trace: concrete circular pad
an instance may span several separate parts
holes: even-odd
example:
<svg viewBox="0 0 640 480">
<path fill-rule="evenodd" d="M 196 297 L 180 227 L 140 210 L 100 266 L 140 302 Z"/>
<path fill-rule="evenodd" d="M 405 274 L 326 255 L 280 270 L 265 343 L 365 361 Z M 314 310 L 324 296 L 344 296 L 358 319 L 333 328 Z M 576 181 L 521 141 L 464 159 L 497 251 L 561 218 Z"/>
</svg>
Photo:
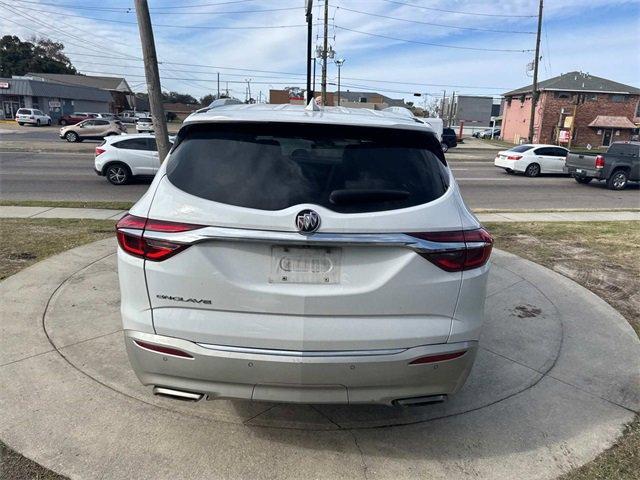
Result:
<svg viewBox="0 0 640 480">
<path fill-rule="evenodd" d="M 0 313 L 0 438 L 21 453 L 58 472 L 77 478 L 130 478 L 133 471 L 136 477 L 233 478 L 245 477 L 386 478 L 431 477 L 551 478 L 587 461 L 612 443 L 640 406 L 640 346 L 636 334 L 616 311 L 591 293 L 562 276 L 512 255 L 496 251 L 487 296 L 487 317 L 477 361 L 464 389 L 444 404 L 409 408 L 362 406 L 292 405 L 221 400 L 187 403 L 152 396 L 150 388 L 141 386 L 128 364 L 121 331 L 114 245 L 109 239 L 70 251 L 38 264 L 2 282 Z"/>
</svg>

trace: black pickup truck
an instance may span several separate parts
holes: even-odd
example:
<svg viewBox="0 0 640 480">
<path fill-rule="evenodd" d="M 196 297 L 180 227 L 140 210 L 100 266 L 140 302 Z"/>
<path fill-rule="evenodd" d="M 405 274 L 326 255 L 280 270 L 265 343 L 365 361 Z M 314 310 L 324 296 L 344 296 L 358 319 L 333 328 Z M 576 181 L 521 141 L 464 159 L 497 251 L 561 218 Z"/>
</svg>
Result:
<svg viewBox="0 0 640 480">
<path fill-rule="evenodd" d="M 593 180 L 606 181 L 607 188 L 615 190 L 621 190 L 625 188 L 629 181 L 640 181 L 640 142 L 633 141 L 615 142 L 608 148 L 606 153 L 597 154 L 569 153 L 566 158 L 565 169 L 578 183 L 587 184 Z"/>
</svg>

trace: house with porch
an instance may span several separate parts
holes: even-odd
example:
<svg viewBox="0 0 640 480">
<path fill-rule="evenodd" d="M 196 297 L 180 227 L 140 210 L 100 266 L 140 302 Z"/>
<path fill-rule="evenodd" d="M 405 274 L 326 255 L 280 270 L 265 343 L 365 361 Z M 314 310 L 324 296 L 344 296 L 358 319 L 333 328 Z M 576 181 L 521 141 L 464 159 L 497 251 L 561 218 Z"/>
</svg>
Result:
<svg viewBox="0 0 640 480">
<path fill-rule="evenodd" d="M 637 139 L 640 125 L 640 88 L 635 87 L 585 73 L 576 71 L 538 82 L 539 95 L 535 110 L 534 131 L 532 142 L 536 143 L 561 144 L 575 146 L 608 147 L 612 142 Z M 502 136 L 503 140 L 515 143 L 528 142 L 532 95 L 532 85 L 503 93 Z"/>
</svg>

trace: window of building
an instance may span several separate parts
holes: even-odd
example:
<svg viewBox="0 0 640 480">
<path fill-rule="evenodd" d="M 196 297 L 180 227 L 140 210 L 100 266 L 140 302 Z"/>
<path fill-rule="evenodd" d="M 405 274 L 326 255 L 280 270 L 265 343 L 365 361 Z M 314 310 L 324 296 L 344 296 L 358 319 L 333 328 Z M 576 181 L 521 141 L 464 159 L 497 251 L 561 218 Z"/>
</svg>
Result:
<svg viewBox="0 0 640 480">
<path fill-rule="evenodd" d="M 570 99 L 572 98 L 572 94 L 569 92 L 554 92 L 554 97 L 558 99 Z"/>
<path fill-rule="evenodd" d="M 361 103 L 367 103 L 367 97 L 359 97 L 358 101 Z"/>
<path fill-rule="evenodd" d="M 625 103 L 627 100 L 627 96 L 622 94 L 611 94 L 610 97 L 611 101 L 617 103 Z"/>
<path fill-rule="evenodd" d="M 585 94 L 585 100 L 590 101 L 596 101 L 597 99 L 597 94 L 595 93 L 589 93 Z"/>
<path fill-rule="evenodd" d="M 636 108 L 635 118 L 636 117 L 640 117 L 640 101 L 638 101 Z"/>
</svg>

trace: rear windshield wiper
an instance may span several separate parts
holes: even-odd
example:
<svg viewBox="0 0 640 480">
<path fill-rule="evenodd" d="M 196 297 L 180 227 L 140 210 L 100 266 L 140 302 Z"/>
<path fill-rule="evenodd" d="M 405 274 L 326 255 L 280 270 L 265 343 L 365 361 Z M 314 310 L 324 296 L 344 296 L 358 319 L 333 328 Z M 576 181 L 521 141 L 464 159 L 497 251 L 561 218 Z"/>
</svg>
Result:
<svg viewBox="0 0 640 480">
<path fill-rule="evenodd" d="M 344 189 L 332 191 L 329 197 L 330 203 L 337 205 L 368 203 L 388 201 L 397 201 L 406 199 L 410 196 L 410 192 L 403 190 L 373 189 Z"/>
</svg>

